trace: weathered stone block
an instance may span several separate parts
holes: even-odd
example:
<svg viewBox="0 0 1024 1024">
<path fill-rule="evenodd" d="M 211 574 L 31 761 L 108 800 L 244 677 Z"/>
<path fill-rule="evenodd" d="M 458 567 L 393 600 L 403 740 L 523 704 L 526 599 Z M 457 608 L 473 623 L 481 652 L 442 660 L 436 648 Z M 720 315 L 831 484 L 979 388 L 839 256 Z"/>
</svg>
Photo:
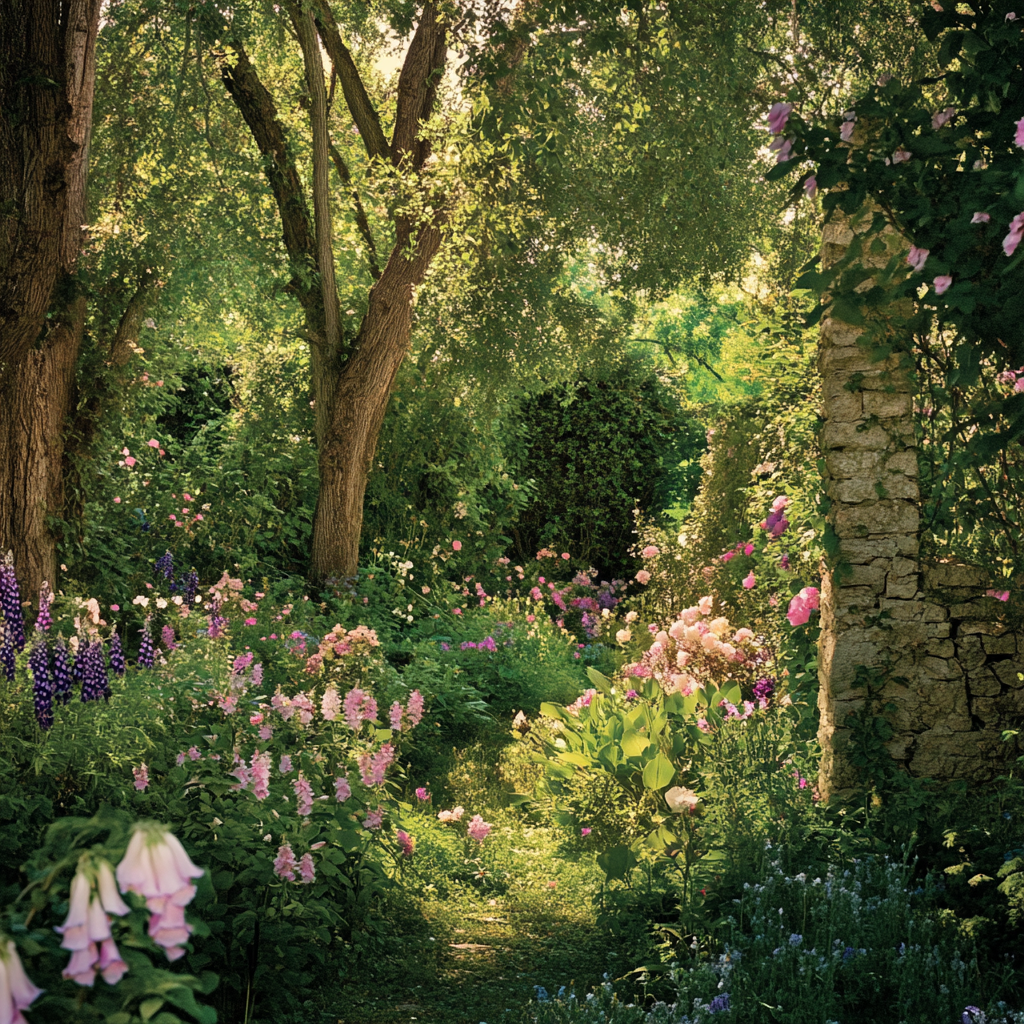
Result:
<svg viewBox="0 0 1024 1024">
<path fill-rule="evenodd" d="M 1000 635 L 1006 631 L 1007 627 L 1004 623 L 996 621 L 984 622 L 986 621 L 972 621 L 968 620 L 960 623 L 957 632 L 957 636 L 974 635 Z"/>
<path fill-rule="evenodd" d="M 891 418 L 909 415 L 912 409 L 912 399 L 910 393 L 890 393 L 883 391 L 869 391 L 864 393 L 862 405 L 864 414 L 881 418 Z"/>
<path fill-rule="evenodd" d="M 834 480 L 851 478 L 872 477 L 881 471 L 882 460 L 879 452 L 834 449 L 825 452 L 825 460 L 828 473 Z"/>
<path fill-rule="evenodd" d="M 888 578 L 886 585 L 885 594 L 887 598 L 896 599 L 901 598 L 911 600 L 916 598 L 918 593 L 918 579 L 916 575 L 912 577 L 906 577 Z"/>
<path fill-rule="evenodd" d="M 1016 689 L 1024 686 L 1023 682 L 1017 678 L 1024 671 L 1024 667 L 1015 659 L 1013 660 L 1007 660 L 990 663 L 990 667 L 1002 683 L 1009 687 Z"/>
<path fill-rule="evenodd" d="M 996 696 L 1000 693 L 1002 688 L 1001 684 L 992 671 L 984 667 L 970 673 L 968 686 L 973 697 L 991 697 Z"/>
<path fill-rule="evenodd" d="M 972 636 L 958 637 L 956 644 L 957 657 L 962 667 L 969 672 L 982 667 L 986 661 L 986 656 L 981 644 L 980 638 Z"/>
<path fill-rule="evenodd" d="M 982 638 L 982 644 L 986 653 L 991 654 L 1015 654 L 1017 649 L 1017 638 L 1012 634 L 1009 633 L 997 636 L 985 635 Z"/>
<path fill-rule="evenodd" d="M 893 452 L 885 460 L 885 469 L 890 474 L 899 474 L 916 478 L 919 473 L 916 451 L 911 450 Z"/>
<path fill-rule="evenodd" d="M 865 418 L 861 394 L 857 391 L 852 391 L 845 390 L 831 398 L 827 405 L 827 417 L 830 422 L 835 421 L 849 422 L 860 421 Z"/>
<path fill-rule="evenodd" d="M 984 588 L 990 585 L 990 578 L 988 573 L 976 567 L 955 563 L 932 562 L 924 566 L 925 579 L 928 586 L 939 588 L 952 587 Z"/>
<path fill-rule="evenodd" d="M 821 444 L 823 449 L 841 448 L 871 451 L 882 451 L 892 444 L 890 433 L 878 424 L 862 429 L 852 423 L 827 421 L 821 431 Z"/>
<path fill-rule="evenodd" d="M 840 538 L 853 537 L 866 537 L 871 535 L 892 536 L 900 534 L 916 534 L 919 524 L 919 512 L 916 506 L 911 503 L 898 500 L 882 500 L 851 507 L 840 507 L 835 513 L 834 528 Z"/>
</svg>

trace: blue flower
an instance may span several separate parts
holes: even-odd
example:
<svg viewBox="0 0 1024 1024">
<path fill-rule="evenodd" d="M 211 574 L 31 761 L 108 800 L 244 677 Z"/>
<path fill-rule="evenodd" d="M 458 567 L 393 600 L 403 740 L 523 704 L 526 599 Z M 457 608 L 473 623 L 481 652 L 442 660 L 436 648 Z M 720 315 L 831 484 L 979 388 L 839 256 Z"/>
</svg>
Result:
<svg viewBox="0 0 1024 1024">
<path fill-rule="evenodd" d="M 536 995 L 537 1001 L 541 1003 L 549 1001 L 550 999 L 548 992 L 543 986 L 535 985 L 534 987 Z"/>
<path fill-rule="evenodd" d="M 789 938 L 789 944 L 794 947 L 799 946 L 802 942 L 802 934 L 792 933 Z"/>
<path fill-rule="evenodd" d="M 728 1011 L 730 1008 L 730 994 L 726 992 L 715 997 L 708 1006 L 707 1009 L 709 1014 Z"/>
</svg>

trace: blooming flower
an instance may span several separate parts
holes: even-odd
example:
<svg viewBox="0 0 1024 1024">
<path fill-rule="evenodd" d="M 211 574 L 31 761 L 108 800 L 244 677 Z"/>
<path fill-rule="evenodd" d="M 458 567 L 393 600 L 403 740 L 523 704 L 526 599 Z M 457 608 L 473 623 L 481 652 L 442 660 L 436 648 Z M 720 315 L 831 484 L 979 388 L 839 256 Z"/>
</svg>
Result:
<svg viewBox="0 0 1024 1024">
<path fill-rule="evenodd" d="M 312 884 L 315 880 L 315 868 L 311 852 L 307 852 L 301 858 L 298 865 L 299 879 L 300 884 Z"/>
<path fill-rule="evenodd" d="M 805 624 L 809 619 L 811 611 L 817 610 L 819 606 L 819 592 L 817 588 L 811 587 L 804 587 L 791 601 L 787 613 L 787 618 L 792 626 Z"/>
<path fill-rule="evenodd" d="M 144 791 L 148 786 L 150 781 L 148 775 L 148 767 L 144 762 L 138 767 L 133 768 L 134 782 L 134 787 L 140 791 Z"/>
<path fill-rule="evenodd" d="M 379 830 L 381 827 L 384 813 L 382 808 L 379 805 L 376 810 L 367 812 L 364 819 L 364 827 L 370 830 Z"/>
<path fill-rule="evenodd" d="M 930 250 L 911 245 L 907 258 L 907 263 L 912 267 L 915 272 L 921 272 L 929 255 Z"/>
<path fill-rule="evenodd" d="M 1024 117 L 1023 117 L 1015 123 L 1016 129 L 1014 140 L 1015 145 L 1024 149 Z M 1012 16 L 1008 15 L 1008 19 Z"/>
<path fill-rule="evenodd" d="M 10 1021 L 14 1024 L 25 1024 L 26 1019 L 22 1014 L 43 991 L 32 983 L 27 976 L 13 940 L 0 941 L 0 1020 Z"/>
<path fill-rule="evenodd" d="M 402 705 L 396 700 L 390 708 L 389 715 L 390 726 L 393 731 L 398 731 L 402 730 L 403 711 Z"/>
<path fill-rule="evenodd" d="M 768 116 L 768 127 L 770 132 L 774 135 L 778 135 L 782 133 L 793 109 L 793 104 L 789 103 L 776 102 L 770 109 Z"/>
<path fill-rule="evenodd" d="M 932 117 L 932 123 L 933 129 L 938 130 L 950 122 L 956 115 L 956 108 L 952 107 L 948 107 L 943 110 L 935 113 Z"/>
<path fill-rule="evenodd" d="M 984 223 L 989 223 L 991 219 L 991 215 L 986 212 L 975 212 L 972 217 L 971 224 Z"/>
<path fill-rule="evenodd" d="M 272 763 L 270 752 L 261 753 L 257 750 L 253 755 L 250 764 L 250 774 L 253 790 L 253 795 L 260 800 L 267 799 L 270 791 L 269 786 Z"/>
<path fill-rule="evenodd" d="M 296 796 L 297 808 L 297 813 L 302 817 L 306 817 L 312 812 L 313 806 L 313 788 L 300 770 L 298 777 L 293 783 L 293 788 Z"/>
<path fill-rule="evenodd" d="M 752 571 L 742 580 L 742 585 L 744 589 L 752 589 L 756 584 L 756 578 L 754 572 Z"/>
<path fill-rule="evenodd" d="M 296 862 L 293 850 L 289 843 L 285 842 L 278 849 L 277 854 L 273 863 L 273 870 L 276 875 L 282 879 L 288 881 L 294 881 L 296 873 Z"/>
<path fill-rule="evenodd" d="M 1024 235 L 1024 212 L 1021 212 L 1012 219 L 1009 228 L 1009 232 L 1003 241 L 1003 249 L 1007 257 L 1012 256 Z"/>
<path fill-rule="evenodd" d="M 396 840 L 404 857 L 408 858 L 412 858 L 415 848 L 415 839 L 403 830 L 398 830 L 396 834 Z"/>
<path fill-rule="evenodd" d="M 636 573 L 636 580 L 643 585 L 645 585 L 651 580 L 651 575 L 649 571 L 642 569 Z"/>
<path fill-rule="evenodd" d="M 581 836 L 584 837 L 589 836 L 593 830 L 589 827 L 582 827 L 580 831 Z"/>
<path fill-rule="evenodd" d="M 415 790 L 415 794 L 418 800 L 422 802 L 428 801 L 430 798 L 430 794 L 425 787 L 420 787 Z"/>
<path fill-rule="evenodd" d="M 696 813 L 701 798 L 693 791 L 687 788 L 675 786 L 665 792 L 664 796 L 666 803 L 673 813 L 688 813 L 692 815 Z"/>
<path fill-rule="evenodd" d="M 493 827 L 491 824 L 485 822 L 481 815 L 474 815 L 471 820 L 467 828 L 467 833 L 468 837 L 482 844 Z"/>
<path fill-rule="evenodd" d="M 410 694 L 406 710 L 410 723 L 410 728 L 417 726 L 422 719 L 424 712 L 424 699 L 418 690 L 414 690 Z"/>
<path fill-rule="evenodd" d="M 462 546 L 461 541 L 456 540 L 452 542 L 452 546 L 453 550 L 457 552 L 461 550 Z"/>
<path fill-rule="evenodd" d="M 135 891 L 144 896 L 151 914 L 148 933 L 157 944 L 163 947 L 168 960 L 174 961 L 184 955 L 184 945 L 192 931 L 184 917 L 184 908 L 195 895 L 196 888 L 192 880 L 203 876 L 203 870 L 192 863 L 178 839 L 161 825 L 143 823 L 136 825 L 127 849 L 116 871 L 117 882 L 122 892 Z"/>
<path fill-rule="evenodd" d="M 289 774 L 293 769 L 292 760 L 289 755 L 282 755 L 280 759 L 279 768 L 279 772 L 282 774 Z"/>
<path fill-rule="evenodd" d="M 460 820 L 465 812 L 463 807 L 458 806 L 451 810 L 443 810 L 439 812 L 437 816 L 439 821 L 443 823 L 456 822 Z"/>
<path fill-rule="evenodd" d="M 658 556 L 660 552 L 659 548 L 652 545 L 645 546 L 642 551 L 642 557 L 646 559 Z"/>
<path fill-rule="evenodd" d="M 948 275 L 939 275 L 934 278 L 933 284 L 936 295 L 941 295 L 945 293 L 952 284 L 952 277 Z"/>
</svg>

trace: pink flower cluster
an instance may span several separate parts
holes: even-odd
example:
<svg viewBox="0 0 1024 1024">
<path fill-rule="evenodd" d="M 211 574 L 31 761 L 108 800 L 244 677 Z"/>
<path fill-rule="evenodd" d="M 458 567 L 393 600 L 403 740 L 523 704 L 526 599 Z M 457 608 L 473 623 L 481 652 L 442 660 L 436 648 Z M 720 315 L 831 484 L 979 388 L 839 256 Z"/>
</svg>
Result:
<svg viewBox="0 0 1024 1024">
<path fill-rule="evenodd" d="M 344 701 L 344 713 L 348 726 L 354 731 L 358 731 L 364 722 L 373 720 L 377 717 L 378 708 L 377 703 L 373 696 L 358 688 L 354 688 L 346 694 Z"/>
<path fill-rule="evenodd" d="M 780 495 L 775 498 L 772 504 L 770 513 L 766 519 L 759 524 L 761 529 L 766 530 L 773 539 L 782 535 L 789 526 L 789 522 L 785 515 L 785 510 L 792 502 L 787 496 Z"/>
<path fill-rule="evenodd" d="M 811 612 L 819 609 L 819 590 L 814 587 L 804 587 L 790 602 L 786 617 L 792 626 L 804 625 L 809 619 Z"/>
<path fill-rule="evenodd" d="M 467 828 L 467 836 L 478 843 L 482 844 L 494 826 L 484 821 L 481 815 L 474 815 L 471 820 Z"/>
<path fill-rule="evenodd" d="M 599 696 L 599 692 L 595 689 L 591 688 L 587 690 L 571 704 L 565 708 L 571 714 L 578 717 L 582 708 L 589 706 L 594 698 Z"/>
<path fill-rule="evenodd" d="M 192 863 L 185 850 L 175 836 L 162 827 L 143 824 L 136 827 L 124 856 L 117 869 L 116 878 L 122 892 L 133 891 L 145 896 L 150 915 L 148 935 L 164 949 L 169 960 L 175 961 L 185 954 L 184 945 L 191 933 L 191 927 L 184 919 L 184 909 L 197 892 L 192 880 L 202 876 L 203 870 Z"/>
<path fill-rule="evenodd" d="M 297 881 L 301 884 L 310 884 L 315 881 L 315 868 L 313 858 L 310 852 L 305 853 L 297 863 L 290 843 L 286 842 L 279 847 L 273 865 L 274 872 L 282 879 L 286 881 Z"/>
<path fill-rule="evenodd" d="M 64 924 L 54 929 L 62 936 L 61 947 L 72 952 L 71 958 L 63 973 L 64 977 L 81 985 L 92 987 L 98 970 L 108 984 L 117 984 L 128 969 L 112 936 L 110 915 L 123 916 L 129 913 L 129 908 L 118 893 L 112 868 L 108 861 L 98 857 L 90 864 L 87 858 L 83 858 L 72 881 L 68 914 Z"/>
</svg>

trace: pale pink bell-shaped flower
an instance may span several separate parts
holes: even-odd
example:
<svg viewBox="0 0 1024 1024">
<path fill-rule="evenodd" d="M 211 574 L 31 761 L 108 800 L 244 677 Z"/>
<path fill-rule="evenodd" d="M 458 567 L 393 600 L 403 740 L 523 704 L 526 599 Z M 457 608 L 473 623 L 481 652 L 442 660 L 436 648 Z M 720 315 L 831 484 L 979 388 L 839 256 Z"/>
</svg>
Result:
<svg viewBox="0 0 1024 1024">
<path fill-rule="evenodd" d="M 13 1024 L 24 1024 L 25 1019 L 21 1011 L 28 1008 L 31 1004 L 43 991 L 32 983 L 28 977 L 21 962 L 15 943 L 11 939 L 0 943 L 0 1021 L 9 1021 Z"/>
<path fill-rule="evenodd" d="M 74 981 L 78 984 L 87 987 L 92 987 L 95 979 L 95 966 L 99 959 L 99 952 L 95 943 L 88 943 L 85 948 L 73 952 L 70 961 L 61 974 L 65 979 Z"/>
<path fill-rule="evenodd" d="M 121 898 L 118 892 L 113 870 L 109 862 L 104 859 L 100 859 L 97 868 L 97 885 L 100 901 L 104 910 L 109 914 L 117 916 L 123 916 L 129 913 L 130 909 Z"/>
<path fill-rule="evenodd" d="M 89 944 L 88 931 L 91 887 L 88 875 L 80 866 L 71 883 L 68 915 L 63 924 L 54 929 L 63 936 L 60 947 L 73 952 L 84 950 Z"/>
<path fill-rule="evenodd" d="M 941 295 L 945 293 L 951 285 L 953 278 L 949 275 L 939 275 L 934 278 L 933 284 L 936 295 Z"/>
<path fill-rule="evenodd" d="M 122 958 L 114 940 L 110 937 L 101 944 L 98 966 L 105 981 L 111 985 L 116 985 L 128 970 L 128 966 Z"/>
<path fill-rule="evenodd" d="M 88 935 L 90 942 L 102 942 L 111 937 L 110 919 L 104 911 L 98 895 L 93 895 L 89 908 L 88 925 Z"/>
</svg>

